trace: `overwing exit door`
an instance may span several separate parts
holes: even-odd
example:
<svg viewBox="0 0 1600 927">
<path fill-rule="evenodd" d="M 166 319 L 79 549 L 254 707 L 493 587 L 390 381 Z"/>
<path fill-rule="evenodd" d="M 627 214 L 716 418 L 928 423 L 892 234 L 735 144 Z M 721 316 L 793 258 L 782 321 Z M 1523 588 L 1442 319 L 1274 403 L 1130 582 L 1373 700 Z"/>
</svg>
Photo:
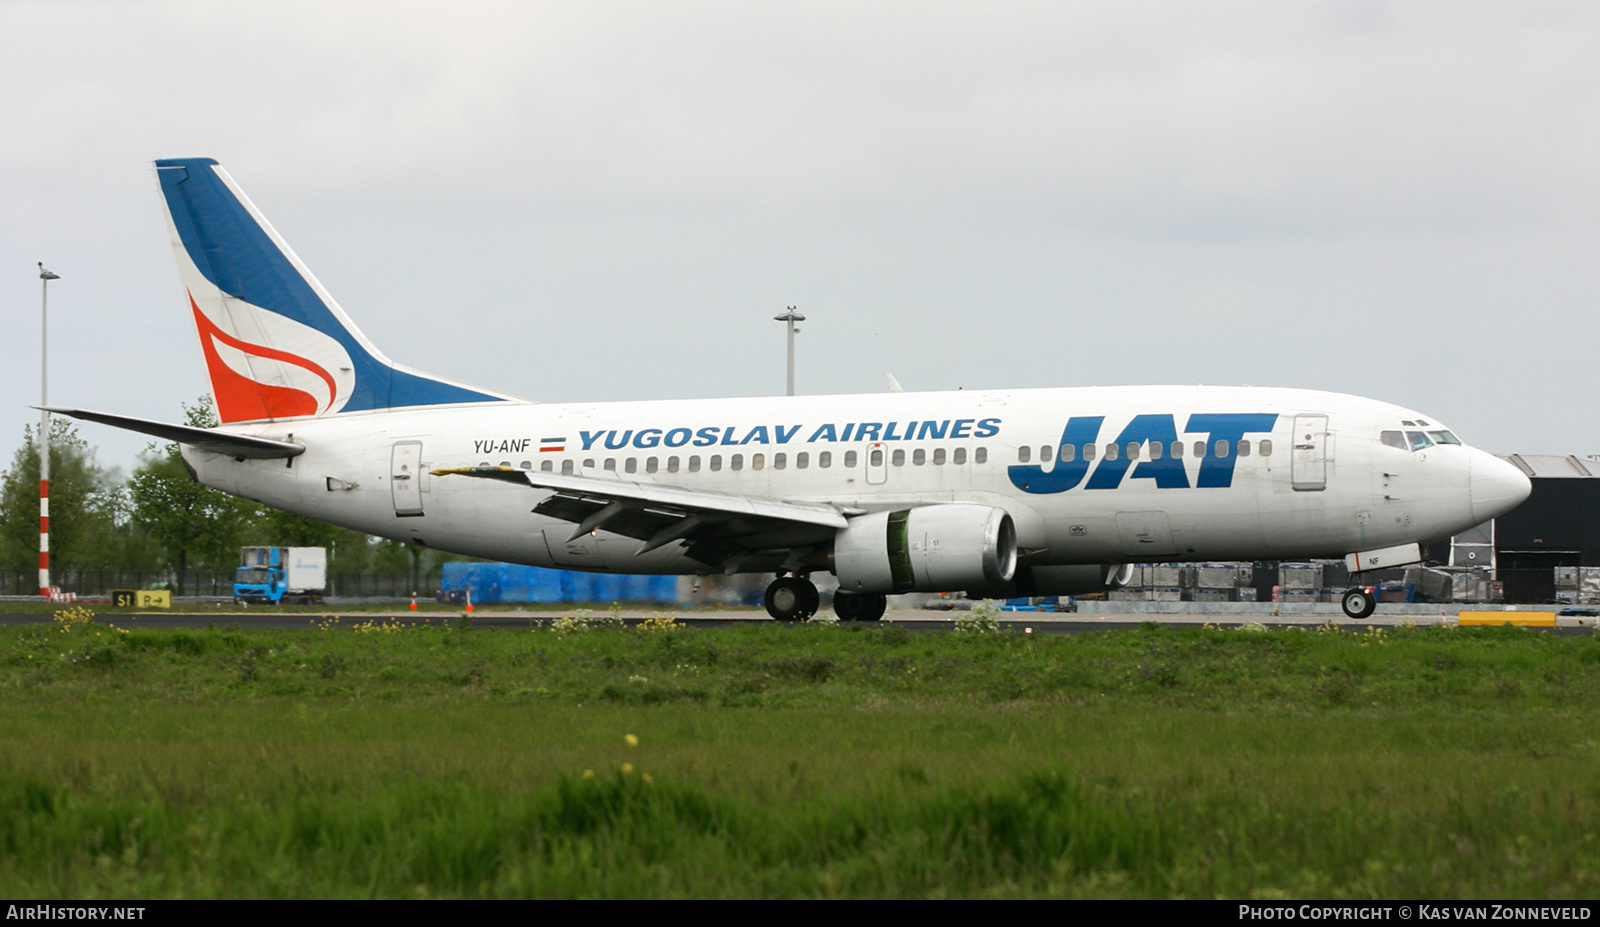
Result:
<svg viewBox="0 0 1600 927">
<path fill-rule="evenodd" d="M 880 485 L 886 482 L 887 476 L 887 458 L 888 452 L 883 443 L 874 441 L 867 449 L 866 472 L 866 480 L 869 485 Z"/>
</svg>

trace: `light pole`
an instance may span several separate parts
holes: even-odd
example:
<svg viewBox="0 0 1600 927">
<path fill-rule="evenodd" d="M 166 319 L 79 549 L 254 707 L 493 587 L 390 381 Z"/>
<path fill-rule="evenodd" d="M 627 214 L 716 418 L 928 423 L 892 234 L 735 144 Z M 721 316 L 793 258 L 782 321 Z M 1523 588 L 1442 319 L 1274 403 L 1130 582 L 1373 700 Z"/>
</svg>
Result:
<svg viewBox="0 0 1600 927">
<path fill-rule="evenodd" d="M 49 535 L 49 464 L 50 414 L 47 408 L 42 408 L 38 446 L 40 462 L 40 531 L 39 554 L 39 588 L 41 597 L 50 597 Z M 38 265 L 42 288 L 41 305 L 41 407 L 48 407 L 48 282 L 59 278 L 58 274 L 47 271 L 39 261 Z"/>
<path fill-rule="evenodd" d="M 794 336 L 799 330 L 794 323 L 805 320 L 805 316 L 796 312 L 796 307 L 788 306 L 786 314 L 775 316 L 774 320 L 786 322 L 787 336 L 787 363 L 786 396 L 794 396 Z"/>
</svg>

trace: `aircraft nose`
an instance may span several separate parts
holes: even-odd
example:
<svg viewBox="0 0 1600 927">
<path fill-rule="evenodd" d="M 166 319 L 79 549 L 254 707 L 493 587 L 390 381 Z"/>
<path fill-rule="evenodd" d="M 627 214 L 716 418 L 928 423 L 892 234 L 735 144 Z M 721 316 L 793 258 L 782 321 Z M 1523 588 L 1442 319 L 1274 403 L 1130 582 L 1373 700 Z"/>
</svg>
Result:
<svg viewBox="0 0 1600 927">
<path fill-rule="evenodd" d="M 1526 499 L 1531 494 L 1531 481 L 1521 470 L 1509 463 L 1485 452 L 1476 451 L 1470 462 L 1469 479 L 1471 509 L 1474 520 L 1480 524 L 1509 511 Z"/>
</svg>

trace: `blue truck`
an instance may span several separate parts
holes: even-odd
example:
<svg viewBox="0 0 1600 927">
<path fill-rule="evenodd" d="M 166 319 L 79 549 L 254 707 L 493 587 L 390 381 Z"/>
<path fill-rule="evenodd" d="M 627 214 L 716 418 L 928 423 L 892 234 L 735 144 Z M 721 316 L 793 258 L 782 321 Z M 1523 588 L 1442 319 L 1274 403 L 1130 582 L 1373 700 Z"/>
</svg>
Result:
<svg viewBox="0 0 1600 927">
<path fill-rule="evenodd" d="M 319 547 L 256 547 L 243 547 L 240 567 L 236 570 L 232 594 L 236 604 L 260 603 L 279 604 L 285 601 L 309 603 L 321 601 L 326 582 L 326 549 Z"/>
</svg>

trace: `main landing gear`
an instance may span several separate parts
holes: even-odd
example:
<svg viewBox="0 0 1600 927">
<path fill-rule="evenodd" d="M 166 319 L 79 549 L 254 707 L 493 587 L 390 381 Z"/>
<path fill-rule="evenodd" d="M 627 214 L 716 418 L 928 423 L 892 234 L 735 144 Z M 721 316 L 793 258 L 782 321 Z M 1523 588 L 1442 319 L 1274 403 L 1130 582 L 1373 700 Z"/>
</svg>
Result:
<svg viewBox="0 0 1600 927">
<path fill-rule="evenodd" d="M 1377 602 L 1375 595 L 1364 587 L 1356 587 L 1346 591 L 1341 597 L 1342 609 L 1347 616 L 1354 619 L 1365 619 L 1374 613 Z"/>
<path fill-rule="evenodd" d="M 865 594 L 840 591 L 835 593 L 833 606 L 839 620 L 874 621 L 881 619 L 886 609 L 886 596 L 879 594 Z"/>
<path fill-rule="evenodd" d="M 815 586 L 805 576 L 785 575 L 777 577 L 767 588 L 764 599 L 765 608 L 774 619 L 785 622 L 797 622 L 807 620 L 817 612 L 820 604 L 820 596 Z M 886 596 L 879 594 L 850 593 L 841 591 L 834 595 L 834 609 L 839 619 L 849 621 L 878 621 L 886 611 Z"/>
<path fill-rule="evenodd" d="M 797 622 L 805 620 L 814 615 L 820 605 L 820 596 L 815 586 L 806 578 L 794 575 L 779 576 L 767 588 L 764 599 L 765 608 L 774 619 L 785 622 Z"/>
</svg>

